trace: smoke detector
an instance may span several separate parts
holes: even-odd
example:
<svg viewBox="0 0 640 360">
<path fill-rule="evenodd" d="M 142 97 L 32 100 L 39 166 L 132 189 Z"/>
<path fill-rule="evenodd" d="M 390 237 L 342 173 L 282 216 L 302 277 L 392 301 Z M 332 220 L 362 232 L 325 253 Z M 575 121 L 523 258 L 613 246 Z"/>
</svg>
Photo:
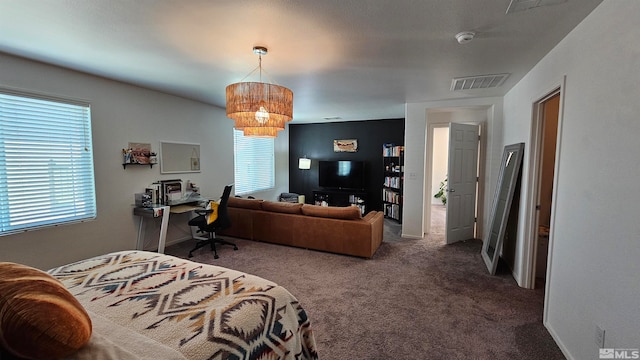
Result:
<svg viewBox="0 0 640 360">
<path fill-rule="evenodd" d="M 475 36 L 475 32 L 471 31 L 465 31 L 459 33 L 455 35 L 455 37 L 459 44 L 465 44 L 472 41 Z"/>
</svg>

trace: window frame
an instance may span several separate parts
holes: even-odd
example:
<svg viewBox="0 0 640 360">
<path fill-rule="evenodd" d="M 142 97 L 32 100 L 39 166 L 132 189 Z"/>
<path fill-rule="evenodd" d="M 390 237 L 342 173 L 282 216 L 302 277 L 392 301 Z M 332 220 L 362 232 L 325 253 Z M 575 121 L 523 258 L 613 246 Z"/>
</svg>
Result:
<svg viewBox="0 0 640 360">
<path fill-rule="evenodd" d="M 262 191 L 271 190 L 275 188 L 275 138 L 245 137 L 243 131 L 233 128 L 234 157 L 234 189 L 236 195 L 244 195 Z M 244 154 L 250 150 L 255 152 L 252 154 Z M 244 162 L 244 166 L 239 163 Z M 262 151 L 258 153 L 254 151 Z M 266 169 L 267 173 L 263 173 Z"/>
<path fill-rule="evenodd" d="M 91 123 L 91 106 L 88 102 L 5 88 L 0 88 L 0 190 L 0 236 L 94 220 L 97 216 L 97 211 Z M 43 154 L 48 157 L 46 162 L 41 159 Z"/>
</svg>

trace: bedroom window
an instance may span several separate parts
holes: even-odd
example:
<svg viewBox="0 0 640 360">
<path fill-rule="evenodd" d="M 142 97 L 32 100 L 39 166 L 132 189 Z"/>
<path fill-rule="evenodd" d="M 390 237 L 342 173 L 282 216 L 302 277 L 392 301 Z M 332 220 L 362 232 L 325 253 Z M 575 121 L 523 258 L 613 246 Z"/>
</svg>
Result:
<svg viewBox="0 0 640 360">
<path fill-rule="evenodd" d="M 234 129 L 234 183 L 236 196 L 274 188 L 275 182 L 274 139 L 270 138 L 245 137 L 242 131 Z"/>
<path fill-rule="evenodd" d="M 32 229 L 92 219 L 96 218 L 96 203 L 91 132 L 90 109 L 89 104 L 5 91 L 0 91 L 0 236 Z"/>
</svg>

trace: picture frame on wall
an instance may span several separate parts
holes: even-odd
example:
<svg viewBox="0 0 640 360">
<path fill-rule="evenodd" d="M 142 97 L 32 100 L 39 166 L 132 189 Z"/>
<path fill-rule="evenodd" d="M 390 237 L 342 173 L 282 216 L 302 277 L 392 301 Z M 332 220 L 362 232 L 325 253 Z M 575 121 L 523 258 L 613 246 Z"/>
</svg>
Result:
<svg viewBox="0 0 640 360">
<path fill-rule="evenodd" d="M 164 174 L 201 172 L 200 145 L 196 143 L 185 143 L 177 142 L 161 141 L 160 144 L 161 153 L 160 162 L 161 173 Z"/>
<path fill-rule="evenodd" d="M 358 143 L 357 139 L 346 139 L 344 140 L 334 140 L 334 152 L 357 152 L 358 148 Z"/>
<path fill-rule="evenodd" d="M 191 157 L 191 170 L 194 171 L 199 171 L 200 169 L 200 161 L 199 157 Z"/>
</svg>

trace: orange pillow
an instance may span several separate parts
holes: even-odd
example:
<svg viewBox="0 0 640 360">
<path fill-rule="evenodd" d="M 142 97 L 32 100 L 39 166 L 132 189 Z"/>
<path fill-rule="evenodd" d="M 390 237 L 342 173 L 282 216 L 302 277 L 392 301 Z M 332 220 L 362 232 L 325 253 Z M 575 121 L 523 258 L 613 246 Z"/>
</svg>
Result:
<svg viewBox="0 0 640 360">
<path fill-rule="evenodd" d="M 28 359 L 48 359 L 61 358 L 70 355 L 82 347 L 89 341 L 92 331 L 91 319 L 83 307 L 77 300 L 57 279 L 45 272 L 28 266 L 7 262 L 0 262 L 0 346 L 13 355 Z"/>
<path fill-rule="evenodd" d="M 307 204 L 302 205 L 302 212 L 304 215 L 318 217 L 350 220 L 353 219 L 359 219 L 362 217 L 360 208 L 356 206 L 336 207 L 332 206 L 326 207 L 315 205 Z"/>
<path fill-rule="evenodd" d="M 250 199 L 234 197 L 230 197 L 228 200 L 228 207 L 243 208 L 249 209 L 260 210 L 263 200 L 257 199 Z"/>
<path fill-rule="evenodd" d="M 262 201 L 262 210 L 273 212 L 281 213 L 294 214 L 301 214 L 301 209 L 303 204 L 299 203 L 278 202 L 266 201 Z"/>
</svg>

